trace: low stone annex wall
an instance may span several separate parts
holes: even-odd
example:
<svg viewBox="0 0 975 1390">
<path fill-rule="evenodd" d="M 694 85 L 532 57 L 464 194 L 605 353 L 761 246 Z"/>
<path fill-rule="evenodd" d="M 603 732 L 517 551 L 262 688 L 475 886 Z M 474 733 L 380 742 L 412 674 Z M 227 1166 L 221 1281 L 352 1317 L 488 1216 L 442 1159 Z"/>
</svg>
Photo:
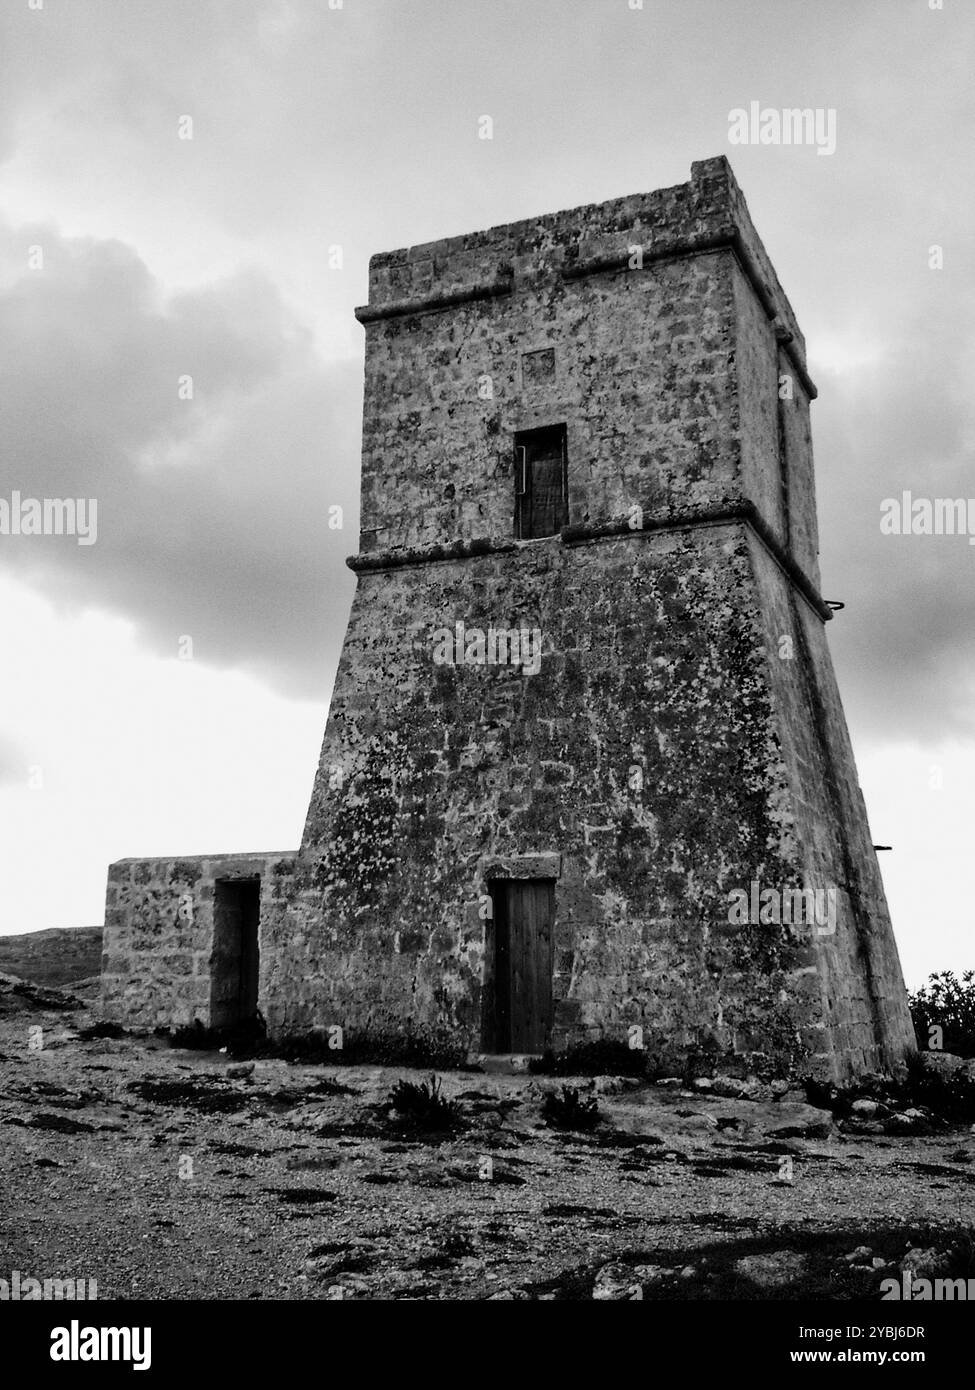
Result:
<svg viewBox="0 0 975 1390">
<path fill-rule="evenodd" d="M 281 891 L 293 868 L 293 856 L 286 852 L 121 860 L 109 867 L 102 963 L 102 1011 L 106 1018 L 129 1027 L 188 1026 L 197 1020 L 205 1027 L 211 1026 L 212 960 L 214 945 L 214 887 L 219 880 L 260 878 L 262 938 L 265 909 Z M 262 980 L 266 960 L 261 949 Z"/>
</svg>

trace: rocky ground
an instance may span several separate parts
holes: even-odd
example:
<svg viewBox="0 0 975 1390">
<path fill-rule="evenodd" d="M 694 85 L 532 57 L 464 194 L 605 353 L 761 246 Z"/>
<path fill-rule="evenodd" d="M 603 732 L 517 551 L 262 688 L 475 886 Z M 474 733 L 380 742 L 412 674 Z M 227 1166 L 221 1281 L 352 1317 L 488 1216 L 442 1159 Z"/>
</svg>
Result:
<svg viewBox="0 0 975 1390">
<path fill-rule="evenodd" d="M 0 935 L 0 973 L 24 978 L 40 984 L 59 986 L 73 985 L 99 975 L 101 966 L 103 930 L 101 926 L 56 928 L 15 935 Z"/>
<path fill-rule="evenodd" d="M 453 1129 L 427 1133 L 385 1103 L 398 1080 L 429 1080 L 402 1068 L 296 1066 L 278 1060 L 234 1063 L 219 1052 L 182 1052 L 155 1038 L 84 1038 L 95 1017 L 82 999 L 0 980 L 0 1278 L 96 1278 L 99 1298 L 305 1299 L 879 1298 L 881 1279 L 912 1267 L 917 1276 L 975 1277 L 975 1136 L 965 1127 L 895 1117 L 866 1101 L 856 1116 L 841 1121 L 792 1092 L 729 1083 L 648 1085 L 626 1078 L 550 1078 L 457 1071 L 440 1074 L 443 1095 L 456 1103 Z M 567 1085 L 597 1103 L 600 1121 L 592 1130 L 555 1128 L 543 1114 L 546 1094 Z M 715 1093 L 751 1090 L 753 1100 Z"/>
</svg>

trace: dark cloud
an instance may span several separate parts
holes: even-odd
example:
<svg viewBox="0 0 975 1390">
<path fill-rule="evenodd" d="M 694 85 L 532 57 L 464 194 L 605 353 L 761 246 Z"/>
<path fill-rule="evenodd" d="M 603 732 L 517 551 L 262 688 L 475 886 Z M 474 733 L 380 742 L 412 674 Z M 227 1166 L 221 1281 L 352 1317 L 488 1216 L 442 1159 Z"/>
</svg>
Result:
<svg viewBox="0 0 975 1390">
<path fill-rule="evenodd" d="M 98 498 L 98 543 L 82 548 L 67 538 L 4 539 L 0 562 L 65 604 L 101 606 L 132 618 L 154 650 L 173 655 L 179 636 L 190 635 L 197 660 L 258 671 L 288 690 L 324 694 L 339 648 L 353 583 L 343 560 L 356 546 L 360 363 L 322 364 L 307 333 L 263 276 L 253 272 L 167 300 L 134 250 L 117 242 L 63 238 L 51 227 L 9 229 L 2 240 L 9 265 L 24 267 L 28 245 L 43 247 L 45 269 L 14 275 L 0 301 L 6 332 L 0 348 L 4 488 L 35 496 Z M 908 489 L 916 496 L 969 496 L 975 489 L 969 466 L 971 413 L 965 390 L 973 303 L 925 268 L 924 275 L 904 284 L 868 328 L 876 360 L 844 372 L 819 370 L 821 397 L 814 408 L 823 580 L 826 594 L 848 604 L 829 629 L 849 716 L 859 738 L 969 736 L 975 731 L 975 632 L 970 601 L 975 550 L 963 537 L 891 537 L 880 534 L 880 501 Z M 328 507 L 343 506 L 344 530 L 327 527 Z M 928 296 L 936 297 L 937 338 L 929 332 Z M 193 378 L 193 400 L 179 400 L 178 381 Z"/>
<path fill-rule="evenodd" d="M 99 607 L 130 617 L 155 651 L 175 655 L 179 636 L 192 636 L 195 659 L 257 671 L 295 692 L 326 694 L 354 583 L 343 558 L 357 548 L 357 487 L 361 365 L 324 365 L 317 357 L 308 332 L 291 316 L 270 282 L 254 272 L 165 301 L 148 270 L 131 249 L 118 243 L 60 238 L 51 227 L 8 230 L 4 239 L 11 264 L 24 264 L 27 245 L 43 246 L 44 270 L 23 271 L 0 296 L 5 331 L 0 347 L 0 383 L 3 495 L 97 498 L 97 544 L 81 547 L 70 537 L 5 537 L 0 540 L 0 564 L 66 605 Z M 328 529 L 329 506 L 344 508 L 344 529 Z M 192 376 L 192 400 L 179 399 L 179 379 Z"/>
<path fill-rule="evenodd" d="M 820 373 L 821 400 L 813 407 L 822 569 L 825 595 L 848 604 L 828 628 L 850 720 L 864 740 L 970 738 L 975 734 L 975 628 L 972 597 L 975 586 L 975 549 L 964 536 L 884 535 L 880 531 L 881 501 L 909 492 L 916 498 L 975 498 L 975 472 L 971 469 L 972 413 L 965 385 L 970 378 L 972 297 L 936 281 L 937 272 L 929 272 L 932 282 L 913 293 L 899 322 L 881 318 L 877 326 L 878 362 L 841 373 Z M 938 306 L 936 335 L 923 304 L 925 294 L 952 298 Z"/>
<path fill-rule="evenodd" d="M 320 335 L 346 326 L 368 253 L 687 179 L 691 160 L 730 153 L 755 221 L 800 318 L 822 394 L 813 412 L 825 592 L 849 605 L 829 629 L 851 722 L 861 740 L 972 734 L 973 631 L 966 612 L 975 549 L 959 538 L 881 537 L 878 504 L 900 490 L 967 497 L 971 447 L 971 185 L 966 178 L 975 105 L 970 69 L 975 10 L 867 0 L 816 14 L 805 0 L 646 1 L 640 12 L 617 0 L 594 25 L 592 6 L 552 1 L 347 0 L 339 11 L 318 0 L 81 0 L 39 11 L 15 4 L 0 12 L 4 99 L 0 115 L 0 158 L 12 154 L 12 183 L 53 189 L 83 227 L 96 215 L 77 188 L 97 187 L 123 226 L 134 205 L 152 210 L 138 244 L 161 224 L 177 246 L 219 232 L 265 261 L 278 283 L 307 302 Z M 9 294 L 17 342 L 0 347 L 6 372 L 30 374 L 6 403 L 22 466 L 41 479 L 91 475 L 104 490 L 99 546 L 79 554 L 26 547 L 6 557 L 51 592 L 128 612 L 164 651 L 182 631 L 195 635 L 200 657 L 275 671 L 288 683 L 314 682 L 326 643 L 334 650 L 352 581 L 340 563 L 355 531 L 328 532 L 323 509 L 334 499 L 354 507 L 359 370 L 324 367 L 266 282 L 251 276 L 161 304 L 152 276 L 127 247 L 105 242 L 62 247 L 54 237 L 46 286 L 21 275 Z M 826 159 L 806 149 L 728 146 L 728 111 L 749 101 L 837 108 L 837 151 Z M 835 373 L 819 345 L 863 343 L 878 364 Z M 195 403 L 178 405 L 170 383 L 188 369 L 198 382 Z M 345 274 L 324 271 L 324 246 L 344 245 Z M 945 244 L 945 272 L 927 271 L 927 245 Z M 476 140 L 480 113 L 494 115 L 495 140 Z M 195 140 L 177 141 L 176 120 L 192 114 Z"/>
</svg>

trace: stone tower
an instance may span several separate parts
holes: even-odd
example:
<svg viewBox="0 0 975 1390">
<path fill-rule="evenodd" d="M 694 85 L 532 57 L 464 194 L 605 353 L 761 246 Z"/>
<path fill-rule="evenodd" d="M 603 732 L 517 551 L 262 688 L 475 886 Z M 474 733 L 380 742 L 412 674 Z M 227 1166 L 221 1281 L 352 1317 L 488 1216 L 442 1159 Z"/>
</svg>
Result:
<svg viewBox="0 0 975 1390">
<path fill-rule="evenodd" d="M 291 894 L 266 922 L 266 1016 L 273 1027 L 403 1028 L 460 1039 L 473 1051 L 542 1051 L 600 1038 L 630 1039 L 667 1067 L 693 1054 L 773 1057 L 837 1076 L 897 1062 L 914 1043 L 904 985 L 823 627 L 832 614 L 820 596 L 805 343 L 724 157 L 695 164 L 688 184 L 372 257 L 366 330 L 361 539 L 355 598 Z"/>
<path fill-rule="evenodd" d="M 477 1052 L 540 1052 L 606 1038 L 644 1047 L 650 1064 L 670 1070 L 706 1060 L 730 1069 L 791 1068 L 837 1078 L 898 1063 L 914 1045 L 902 975 L 824 632 L 832 613 L 820 596 L 809 406 L 816 393 L 805 366 L 804 340 L 724 157 L 693 164 L 689 183 L 372 257 L 368 305 L 356 312 L 366 331 L 361 533 L 355 597 L 300 851 L 261 870 L 259 1003 L 272 1033 L 340 1026 L 351 1034 L 393 1030 Z M 217 960 L 217 949 L 204 913 L 194 961 Z M 114 921 L 140 870 L 122 866 Z M 228 887 L 220 921 L 245 910 Z M 194 987 L 202 1006 L 220 995 L 204 978 Z"/>
</svg>

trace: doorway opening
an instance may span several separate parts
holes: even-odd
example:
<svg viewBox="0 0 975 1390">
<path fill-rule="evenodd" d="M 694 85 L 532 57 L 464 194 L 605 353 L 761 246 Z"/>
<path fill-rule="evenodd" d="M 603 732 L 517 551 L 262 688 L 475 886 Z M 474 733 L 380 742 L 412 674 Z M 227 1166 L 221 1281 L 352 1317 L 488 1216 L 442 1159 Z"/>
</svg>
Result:
<svg viewBox="0 0 975 1390">
<path fill-rule="evenodd" d="M 211 959 L 211 1027 L 215 1029 L 234 1027 L 258 1019 L 260 877 L 249 878 L 217 880 L 215 884 L 213 948 Z"/>
<path fill-rule="evenodd" d="M 515 485 L 516 495 L 515 536 L 522 540 L 540 538 L 557 534 L 568 523 L 566 427 L 562 425 L 521 432 L 515 435 Z"/>
<path fill-rule="evenodd" d="M 555 879 L 499 879 L 489 881 L 493 915 L 487 924 L 484 1008 L 482 1019 L 482 1045 L 487 1053 L 540 1053 L 550 1046 L 553 1020 L 552 976 L 553 970 L 553 930 L 555 906 Z"/>
</svg>

